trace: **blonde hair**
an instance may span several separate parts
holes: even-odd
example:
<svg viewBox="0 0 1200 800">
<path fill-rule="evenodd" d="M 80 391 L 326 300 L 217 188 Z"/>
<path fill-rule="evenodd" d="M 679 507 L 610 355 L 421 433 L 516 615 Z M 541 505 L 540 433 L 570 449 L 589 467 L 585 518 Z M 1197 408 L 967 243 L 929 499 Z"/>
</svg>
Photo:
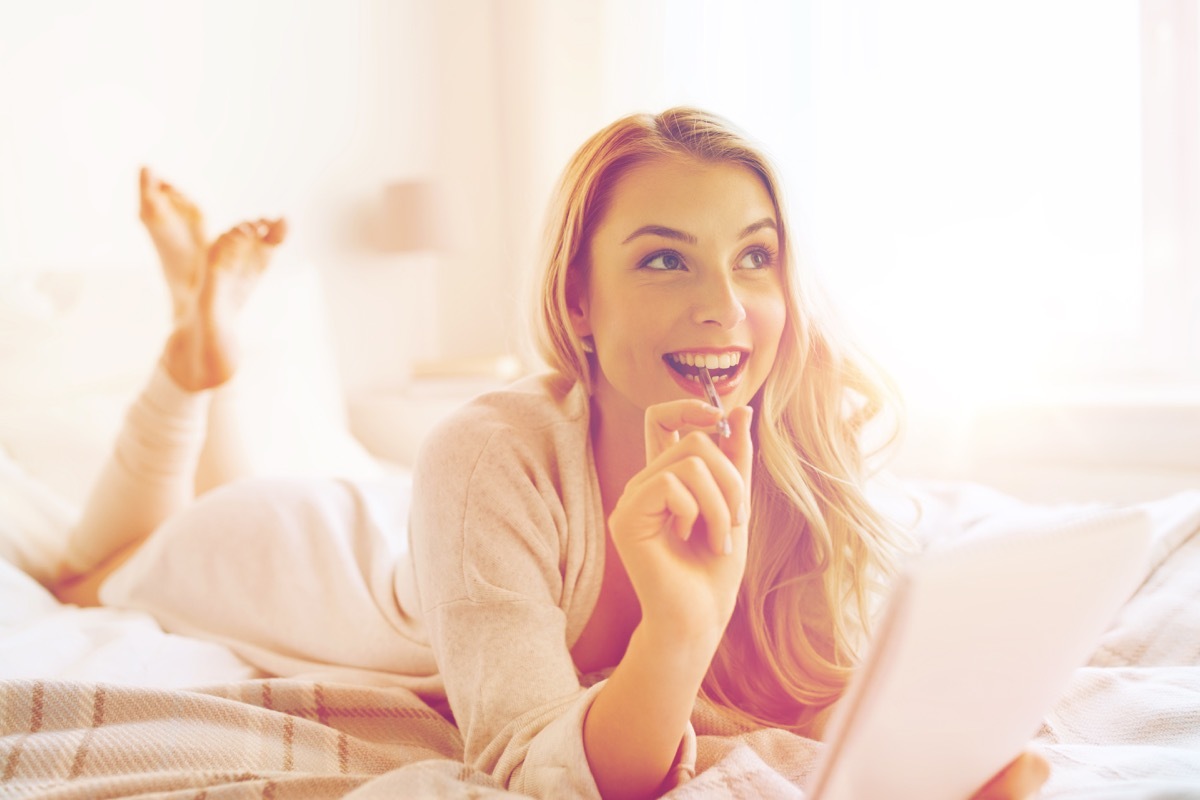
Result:
<svg viewBox="0 0 1200 800">
<path fill-rule="evenodd" d="M 548 216 L 535 343 L 541 356 L 552 369 L 591 388 L 591 365 L 568 315 L 568 298 L 576 281 L 586 281 L 588 242 L 607 209 L 614 184 L 629 168 L 652 158 L 670 156 L 739 164 L 757 173 L 771 198 L 777 219 L 788 316 L 774 366 L 753 402 L 755 458 L 747 566 L 733 616 L 702 685 L 702 694 L 740 722 L 786 728 L 812 736 L 821 729 L 826 711 L 841 694 L 867 636 L 873 602 L 883 581 L 893 572 L 903 539 L 868 502 L 864 492 L 869 459 L 862 442 L 865 425 L 888 407 L 890 387 L 833 327 L 831 318 L 796 268 L 776 175 L 768 160 L 725 120 L 696 109 L 680 107 L 656 115 L 638 114 L 619 119 L 590 138 L 575 154 L 560 179 Z"/>
</svg>

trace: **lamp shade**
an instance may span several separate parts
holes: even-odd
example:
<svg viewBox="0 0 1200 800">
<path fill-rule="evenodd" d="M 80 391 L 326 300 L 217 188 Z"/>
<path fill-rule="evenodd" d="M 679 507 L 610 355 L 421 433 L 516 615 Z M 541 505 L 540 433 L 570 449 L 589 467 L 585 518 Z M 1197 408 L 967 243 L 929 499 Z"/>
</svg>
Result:
<svg viewBox="0 0 1200 800">
<path fill-rule="evenodd" d="M 375 241 L 378 248 L 387 252 L 408 252 L 439 249 L 441 244 L 440 221 L 435 191 L 431 183 L 424 181 L 401 181 L 385 184 L 379 215 L 376 220 Z"/>
</svg>

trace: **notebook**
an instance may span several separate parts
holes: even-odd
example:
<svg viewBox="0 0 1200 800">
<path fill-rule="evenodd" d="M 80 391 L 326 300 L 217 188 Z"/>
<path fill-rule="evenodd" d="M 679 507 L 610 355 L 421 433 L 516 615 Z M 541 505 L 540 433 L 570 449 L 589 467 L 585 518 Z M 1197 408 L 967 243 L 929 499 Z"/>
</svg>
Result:
<svg viewBox="0 0 1200 800">
<path fill-rule="evenodd" d="M 1045 714 L 1064 689 L 1074 670 L 1085 663 L 1103 632 L 1144 577 L 1150 550 L 1150 523 L 1144 512 L 1132 508 L 1090 513 L 1049 528 L 1013 530 L 934 549 L 914 560 L 900 575 L 886 603 L 871 647 L 831 720 L 823 756 L 809 785 L 810 800 L 965 800 L 1024 749 L 1037 732 Z"/>
</svg>

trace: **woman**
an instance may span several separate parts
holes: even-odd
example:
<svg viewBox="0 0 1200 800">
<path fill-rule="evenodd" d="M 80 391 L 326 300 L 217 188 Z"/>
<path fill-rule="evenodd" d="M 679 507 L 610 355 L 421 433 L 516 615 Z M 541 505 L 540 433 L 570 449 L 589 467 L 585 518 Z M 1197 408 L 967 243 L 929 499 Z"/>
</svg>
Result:
<svg viewBox="0 0 1200 800">
<path fill-rule="evenodd" d="M 826 713 L 843 690 L 866 635 L 873 599 L 893 568 L 902 541 L 864 498 L 863 428 L 882 408 L 882 396 L 848 348 L 829 331 L 792 256 L 776 178 L 765 159 L 720 119 L 684 108 L 620 119 L 582 145 L 562 176 L 550 214 L 541 288 L 540 350 L 552 371 L 472 404 L 440 429 L 423 450 L 414 495 L 412 546 L 426 622 L 452 710 L 466 739 L 467 756 L 520 789 L 559 779 L 561 790 L 612 797 L 649 797 L 688 771 L 689 719 L 698 692 L 740 722 L 818 735 Z M 1043 764 L 1032 758 L 1019 761 L 988 790 L 1018 795 L 1040 784 Z M 712 369 L 731 432 L 713 438 L 721 413 L 703 399 L 700 364 Z M 580 695 L 578 674 L 597 672 L 608 678 Z M 579 741 L 591 774 L 565 777 L 578 755 Z"/>
<path fill-rule="evenodd" d="M 550 210 L 538 341 L 551 371 L 473 401 L 430 436 L 417 466 L 409 531 L 412 552 L 396 566 L 394 580 L 360 616 L 387 616 L 394 629 L 390 664 L 433 704 L 446 703 L 464 737 L 466 759 L 512 789 L 540 796 L 651 797 L 687 778 L 694 766 L 695 734 L 689 722 L 698 694 L 742 726 L 774 726 L 815 737 L 844 687 L 868 634 L 871 609 L 904 543 L 864 498 L 863 428 L 883 409 L 883 395 L 854 354 L 831 332 L 792 253 L 776 177 L 764 158 L 722 120 L 690 108 L 625 117 L 591 137 L 571 160 Z M 169 471 L 182 486 L 198 453 L 195 403 L 232 372 L 229 316 L 282 232 L 282 223 L 259 222 L 217 241 L 177 307 L 179 327 L 164 351 L 163 366 L 129 425 L 180 431 Z M 92 570 L 109 552 L 157 527 L 149 518 L 132 537 L 100 512 L 124 491 L 169 495 L 164 482 L 131 477 L 119 441 L 118 456 L 97 489 L 74 545 L 75 590 L 104 576 L 120 558 Z M 199 502 L 154 535 L 160 541 L 184 540 L 227 504 L 251 500 L 263 487 L 250 483 Z M 981 797 L 1025 797 L 1045 779 L 1045 762 L 1023 755 L 979 793 Z M 121 574 L 104 588 L 106 603 L 137 599 L 137 581 Z M 700 368 L 709 370 L 727 416 L 704 399 Z M 173 228 L 186 232 L 186 203 L 165 204 Z M 181 613 L 194 613 L 188 599 L 161 596 Z M 341 651 L 326 660 L 367 667 Z M 266 629 L 241 635 L 258 640 L 277 633 Z"/>
</svg>

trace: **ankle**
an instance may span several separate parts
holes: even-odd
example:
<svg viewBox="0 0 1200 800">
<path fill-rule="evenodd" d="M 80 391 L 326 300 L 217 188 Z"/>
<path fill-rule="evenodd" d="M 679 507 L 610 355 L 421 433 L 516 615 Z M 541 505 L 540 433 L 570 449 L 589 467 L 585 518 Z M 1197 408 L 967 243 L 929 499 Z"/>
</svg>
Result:
<svg viewBox="0 0 1200 800">
<path fill-rule="evenodd" d="M 231 380 L 235 371 L 235 363 L 231 355 L 232 346 L 216 332 L 208 329 L 193 316 L 178 326 L 168 339 L 159 362 L 167 376 L 180 388 L 192 394 L 216 388 Z"/>
</svg>

